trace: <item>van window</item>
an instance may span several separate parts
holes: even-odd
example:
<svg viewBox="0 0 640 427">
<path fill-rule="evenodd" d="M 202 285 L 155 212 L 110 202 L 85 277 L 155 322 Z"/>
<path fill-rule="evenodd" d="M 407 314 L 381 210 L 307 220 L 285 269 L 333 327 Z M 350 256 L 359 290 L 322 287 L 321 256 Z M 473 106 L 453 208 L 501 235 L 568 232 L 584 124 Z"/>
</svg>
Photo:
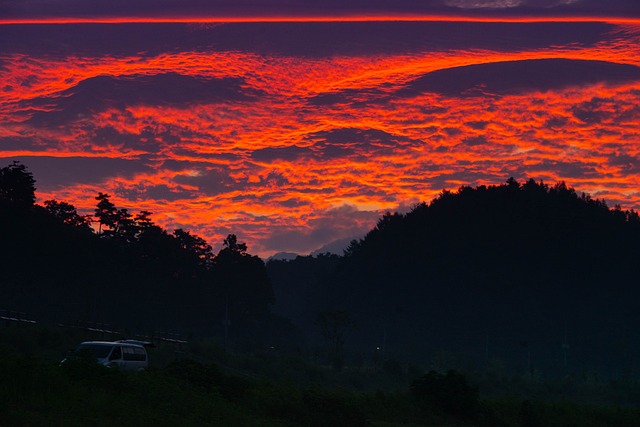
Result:
<svg viewBox="0 0 640 427">
<path fill-rule="evenodd" d="M 118 346 L 116 346 L 113 351 L 110 357 L 109 356 L 109 360 L 118 360 L 122 358 L 122 352 L 120 347 Z"/>
<path fill-rule="evenodd" d="M 123 346 L 123 352 L 124 360 L 129 361 L 146 361 L 146 352 L 143 348 L 128 346 Z"/>
<path fill-rule="evenodd" d="M 113 347 L 113 345 L 98 344 L 88 343 L 82 343 L 75 352 L 77 353 L 85 351 L 89 351 L 95 357 L 99 359 L 103 359 L 107 357 L 110 351 Z"/>
<path fill-rule="evenodd" d="M 135 360 L 140 361 L 146 361 L 147 355 L 145 349 L 136 347 L 135 349 L 134 347 L 135 359 Z"/>
<path fill-rule="evenodd" d="M 134 350 L 132 347 L 124 346 L 123 349 L 123 357 L 125 361 L 131 361 L 136 360 L 135 357 Z"/>
</svg>

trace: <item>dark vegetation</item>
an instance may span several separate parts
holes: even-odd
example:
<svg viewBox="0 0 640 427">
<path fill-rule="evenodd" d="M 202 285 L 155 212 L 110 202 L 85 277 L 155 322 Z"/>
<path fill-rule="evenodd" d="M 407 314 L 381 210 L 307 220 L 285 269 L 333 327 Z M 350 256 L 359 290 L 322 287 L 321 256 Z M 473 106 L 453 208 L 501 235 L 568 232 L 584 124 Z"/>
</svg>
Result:
<svg viewBox="0 0 640 427">
<path fill-rule="evenodd" d="M 4 308 L 22 312 L 41 322 L 73 324 L 78 322 L 100 324 L 114 330 L 142 334 L 171 331 L 186 335 L 228 337 L 237 346 L 250 349 L 275 343 L 287 346 L 292 329 L 287 322 L 272 315 L 268 307 L 273 301 L 273 291 L 262 259 L 248 253 L 246 244 L 239 242 L 234 234 L 225 239 L 223 249 L 216 254 L 205 240 L 186 230 L 177 229 L 170 233 L 153 223 L 150 212 L 131 213 L 125 208 L 117 208 L 110 200 L 108 194 L 97 194 L 95 215 L 83 216 L 70 203 L 48 200 L 42 206 L 35 204 L 35 181 L 24 165 L 15 163 L 0 170 L 0 238 L 2 242 L 0 300 Z"/>
<path fill-rule="evenodd" d="M 640 326 L 639 294 L 640 218 L 636 212 L 607 207 L 604 201 L 596 200 L 561 183 L 552 186 L 531 180 L 521 184 L 512 179 L 499 186 L 462 187 L 455 192 L 444 191 L 430 203 L 418 204 L 408 214 L 386 213 L 363 239 L 351 243 L 344 256 L 299 257 L 291 261 L 272 261 L 266 265 L 276 293 L 275 312 L 293 320 L 302 330 L 313 331 L 318 312 L 347 312 L 353 325 L 345 334 L 344 355 L 347 364 L 375 364 L 377 359 L 395 359 L 427 366 L 478 371 L 499 370 L 501 375 L 526 374 L 532 377 L 549 378 L 583 374 L 604 380 L 639 381 L 640 344 L 636 333 Z M 317 335 L 314 342 L 321 343 L 323 338 Z M 288 302 L 278 301 L 283 294 Z"/>
<path fill-rule="evenodd" d="M 175 425 L 196 426 L 208 425 L 237 427 L 246 426 L 374 427 L 415 426 L 491 426 L 520 427 L 543 426 L 625 427 L 638 425 L 640 411 L 634 408 L 585 405 L 565 401 L 552 403 L 541 400 L 523 400 L 511 397 L 496 399 L 481 399 L 477 390 L 463 375 L 455 372 L 439 373 L 432 371 L 415 381 L 411 387 L 397 392 L 362 393 L 340 389 L 329 390 L 315 386 L 295 387 L 283 383 L 226 373 L 216 364 L 199 362 L 189 359 L 176 360 L 162 367 L 139 373 L 125 372 L 96 365 L 93 361 L 77 359 L 61 365 L 39 358 L 24 356 L 2 345 L 0 355 L 0 425 L 15 426 L 63 425 L 68 426 L 152 425 L 171 426 Z"/>
<path fill-rule="evenodd" d="M 97 194 L 95 214 L 83 217 L 70 203 L 52 200 L 35 204 L 35 181 L 24 165 L 14 163 L 0 170 L 0 302 L 0 401 L 0 425 L 64 425 L 109 424 L 311 426 L 481 425 L 486 426 L 640 426 L 638 360 L 640 345 L 635 333 L 640 325 L 638 281 L 640 222 L 638 214 L 577 193 L 562 182 L 553 186 L 531 180 L 521 184 L 510 178 L 504 185 L 443 191 L 434 201 L 417 205 L 408 214 L 386 213 L 362 240 L 353 241 L 343 256 L 324 254 L 265 264 L 231 233 L 217 254 L 205 240 L 181 228 L 169 233 L 153 223 L 150 211 L 133 214 L 112 204 L 108 194 Z M 149 372 L 133 374 L 105 369 L 83 361 L 57 366 L 64 354 L 82 340 L 136 337 L 181 337 L 159 341 Z M 13 319 L 37 319 L 35 324 Z"/>
</svg>

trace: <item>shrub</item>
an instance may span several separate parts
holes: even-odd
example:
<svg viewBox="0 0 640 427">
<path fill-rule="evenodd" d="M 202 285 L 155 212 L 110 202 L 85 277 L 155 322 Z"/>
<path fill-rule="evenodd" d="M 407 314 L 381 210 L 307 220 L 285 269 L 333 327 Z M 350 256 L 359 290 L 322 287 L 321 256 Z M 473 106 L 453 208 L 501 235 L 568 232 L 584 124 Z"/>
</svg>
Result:
<svg viewBox="0 0 640 427">
<path fill-rule="evenodd" d="M 205 365 L 190 359 L 185 359 L 173 362 L 166 367 L 164 371 L 170 376 L 185 382 L 189 385 L 205 391 L 209 393 L 217 391 L 226 399 L 234 401 L 241 399 L 250 385 L 247 381 L 240 378 L 229 376 L 222 373 L 218 367 L 212 364 Z"/>
<path fill-rule="evenodd" d="M 437 412 L 443 415 L 450 416 L 461 419 L 472 419 L 477 415 L 478 407 L 478 393 L 477 389 L 470 385 L 465 376 L 450 369 L 445 375 L 431 371 L 419 379 L 413 382 L 411 386 L 411 393 L 424 410 Z"/>
<path fill-rule="evenodd" d="M 364 427 L 367 425 L 365 416 L 355 405 L 351 404 L 343 397 L 339 397 L 328 393 L 324 393 L 316 391 L 306 391 L 302 398 L 309 417 L 308 425 L 312 427 L 323 427 L 327 426 L 338 427 Z"/>
</svg>

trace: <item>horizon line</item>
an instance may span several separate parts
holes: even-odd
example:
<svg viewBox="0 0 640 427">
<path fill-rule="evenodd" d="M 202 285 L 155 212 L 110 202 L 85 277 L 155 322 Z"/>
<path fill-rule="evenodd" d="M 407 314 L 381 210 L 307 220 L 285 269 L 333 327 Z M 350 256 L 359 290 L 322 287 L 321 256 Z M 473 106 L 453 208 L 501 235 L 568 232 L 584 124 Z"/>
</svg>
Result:
<svg viewBox="0 0 640 427">
<path fill-rule="evenodd" d="M 211 16 L 203 17 L 189 16 L 167 17 L 142 16 L 84 17 L 21 18 L 9 19 L 0 19 L 0 25 L 43 25 L 86 24 L 155 24 L 169 24 L 174 23 L 195 24 L 258 23 L 295 23 L 384 22 L 450 22 L 505 23 L 585 23 L 600 22 L 624 24 L 640 24 L 640 17 L 600 16 L 585 15 L 567 16 L 474 16 L 452 15 L 429 15 L 407 14 L 383 15 L 370 14 L 372 15 L 320 15 L 316 16 L 292 15 L 259 16 L 255 15 L 241 16 Z"/>
</svg>

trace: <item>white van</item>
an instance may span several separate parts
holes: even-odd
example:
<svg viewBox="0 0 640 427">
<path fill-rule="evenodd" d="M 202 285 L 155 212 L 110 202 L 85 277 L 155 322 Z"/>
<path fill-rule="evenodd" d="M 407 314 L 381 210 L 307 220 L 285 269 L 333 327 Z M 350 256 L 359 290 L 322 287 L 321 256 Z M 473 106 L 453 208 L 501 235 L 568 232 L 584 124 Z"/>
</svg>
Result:
<svg viewBox="0 0 640 427">
<path fill-rule="evenodd" d="M 75 351 L 74 354 L 84 353 L 88 352 L 94 356 L 99 364 L 108 367 L 117 367 L 124 370 L 141 371 L 148 369 L 148 355 L 145 346 L 151 343 L 129 340 L 123 340 L 114 342 L 98 341 L 92 341 L 82 342 Z"/>
</svg>

